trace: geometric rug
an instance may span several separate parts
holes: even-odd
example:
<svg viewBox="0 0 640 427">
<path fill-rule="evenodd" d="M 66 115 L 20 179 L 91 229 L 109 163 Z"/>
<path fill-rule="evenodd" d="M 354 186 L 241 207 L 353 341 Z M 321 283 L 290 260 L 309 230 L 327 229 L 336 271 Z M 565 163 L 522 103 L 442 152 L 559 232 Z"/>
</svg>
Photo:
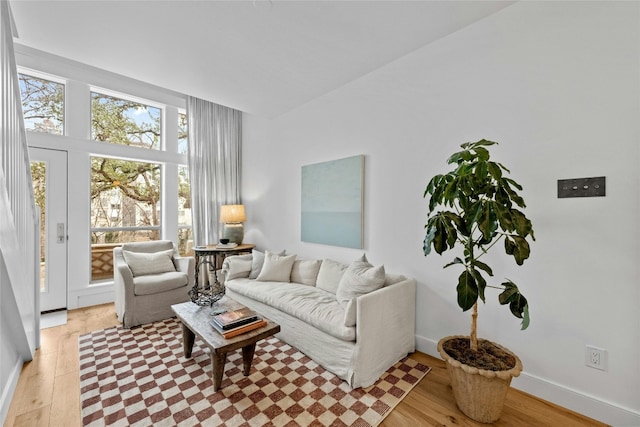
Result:
<svg viewBox="0 0 640 427">
<path fill-rule="evenodd" d="M 80 377 L 82 420 L 84 426 L 350 426 L 376 426 L 429 371 L 428 367 L 406 357 L 392 367 L 371 387 L 352 389 L 345 382 L 321 367 L 296 349 L 274 337 L 257 342 L 250 375 L 246 377 L 242 374 L 242 355 L 240 350 L 228 354 L 220 391 L 213 392 L 209 349 L 196 337 L 191 358 L 184 359 L 180 322 L 173 318 L 130 329 L 115 327 L 79 336 Z"/>
</svg>

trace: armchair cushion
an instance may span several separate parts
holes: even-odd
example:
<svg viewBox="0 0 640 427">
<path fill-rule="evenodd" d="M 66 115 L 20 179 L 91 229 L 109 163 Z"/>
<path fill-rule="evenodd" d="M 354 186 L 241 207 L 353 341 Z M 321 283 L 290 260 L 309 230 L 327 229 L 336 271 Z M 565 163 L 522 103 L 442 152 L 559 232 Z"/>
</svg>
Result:
<svg viewBox="0 0 640 427">
<path fill-rule="evenodd" d="M 125 260 L 132 272 L 134 277 L 148 275 L 152 275 L 176 271 L 176 269 L 172 258 L 173 250 L 169 250 L 151 253 L 134 252 L 123 250 L 123 255 Z"/>
<path fill-rule="evenodd" d="M 149 295 L 168 291 L 186 286 L 188 283 L 188 277 L 186 273 L 173 271 L 155 275 L 146 275 L 133 278 L 134 288 L 134 295 Z"/>
</svg>

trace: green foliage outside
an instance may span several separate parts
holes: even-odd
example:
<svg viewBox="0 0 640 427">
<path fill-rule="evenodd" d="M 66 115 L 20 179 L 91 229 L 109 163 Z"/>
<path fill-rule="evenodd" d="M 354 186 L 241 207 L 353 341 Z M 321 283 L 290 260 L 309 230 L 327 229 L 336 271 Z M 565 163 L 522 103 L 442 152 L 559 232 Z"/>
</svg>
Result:
<svg viewBox="0 0 640 427">
<path fill-rule="evenodd" d="M 161 222 L 160 214 L 161 188 L 161 164 L 111 158 L 91 157 L 91 228 L 102 227 L 159 226 Z M 92 92 L 91 97 L 91 137 L 95 141 L 148 149 L 160 149 L 162 144 L 161 109 L 141 103 Z M 62 134 L 64 103 L 64 85 L 25 75 L 20 75 L 20 85 L 25 121 L 30 120 L 35 123 L 30 129 L 36 131 L 58 133 Z M 160 238 L 159 230 L 118 231 L 114 231 L 92 233 L 92 243 L 115 243 L 136 240 L 152 240 Z M 32 168 L 35 198 L 45 203 L 44 165 L 34 164 Z M 179 201 L 184 208 L 189 208 L 190 188 L 187 168 L 179 168 Z M 179 149 L 185 152 L 188 133 L 185 114 L 180 114 L 179 119 Z M 191 233 L 181 232 L 185 236 Z"/>
</svg>

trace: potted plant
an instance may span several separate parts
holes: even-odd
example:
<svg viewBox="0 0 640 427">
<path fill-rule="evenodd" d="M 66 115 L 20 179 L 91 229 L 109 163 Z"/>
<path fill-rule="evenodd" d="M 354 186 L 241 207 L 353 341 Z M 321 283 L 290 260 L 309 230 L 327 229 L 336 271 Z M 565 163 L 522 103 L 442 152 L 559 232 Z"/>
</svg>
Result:
<svg viewBox="0 0 640 427">
<path fill-rule="evenodd" d="M 433 249 L 439 254 L 457 248 L 463 252 L 443 267 L 460 266 L 462 270 L 457 282 L 457 302 L 463 311 L 471 310 L 471 335 L 445 337 L 438 342 L 438 351 L 446 362 L 456 402 L 461 411 L 474 420 L 489 423 L 499 419 L 511 378 L 520 375 L 522 365 L 518 357 L 507 349 L 487 340 L 477 339 L 478 299 L 485 303 L 485 288 L 496 288 L 500 290 L 498 300 L 501 305 L 508 305 L 513 315 L 522 320 L 522 330 L 529 326 L 528 302 L 515 283 L 507 279 L 497 286 L 486 282 L 494 274 L 492 268 L 481 259 L 502 240 L 505 254 L 513 257 L 519 266 L 529 257 L 530 247 L 527 238 L 535 239 L 531 222 L 520 209 L 525 208 L 525 202 L 517 192 L 523 188 L 515 181 L 505 175 L 511 172 L 503 165 L 490 160 L 489 147 L 497 143 L 484 140 L 462 144 L 463 151 L 455 153 L 447 160 L 456 167 L 447 174 L 434 176 L 427 186 L 423 197 L 430 197 L 423 252 L 428 256 Z"/>
</svg>

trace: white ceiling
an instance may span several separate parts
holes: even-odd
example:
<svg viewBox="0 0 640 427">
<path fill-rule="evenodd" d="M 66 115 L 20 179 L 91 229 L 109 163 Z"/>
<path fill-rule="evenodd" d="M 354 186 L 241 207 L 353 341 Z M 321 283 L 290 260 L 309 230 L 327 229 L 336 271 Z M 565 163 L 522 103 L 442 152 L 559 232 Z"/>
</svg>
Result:
<svg viewBox="0 0 640 427">
<path fill-rule="evenodd" d="M 275 117 L 312 100 L 402 56 L 510 5 L 511 1 L 312 1 L 244 0 L 224 1 L 149 0 L 143 1 L 89 0 L 56 1 L 10 0 L 18 34 L 17 43 L 169 89 L 266 117 Z"/>
</svg>

